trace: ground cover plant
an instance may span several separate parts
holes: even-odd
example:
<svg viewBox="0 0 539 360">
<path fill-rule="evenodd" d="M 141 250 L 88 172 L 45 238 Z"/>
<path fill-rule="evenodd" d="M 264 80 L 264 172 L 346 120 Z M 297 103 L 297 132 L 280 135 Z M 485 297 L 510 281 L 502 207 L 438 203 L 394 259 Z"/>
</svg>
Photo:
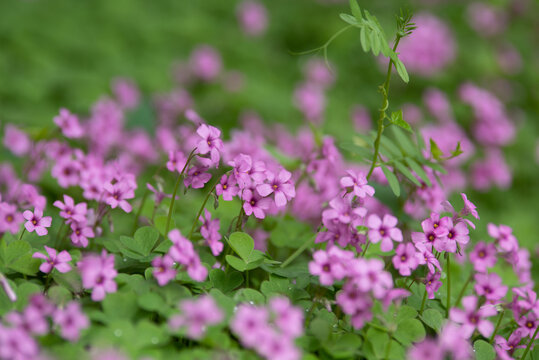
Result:
<svg viewBox="0 0 539 360">
<path fill-rule="evenodd" d="M 115 78 L 110 90 L 84 111 L 60 108 L 48 125 L 34 126 L 13 122 L 3 123 L 4 160 L 0 165 L 0 359 L 170 359 L 525 359 L 537 356 L 535 346 L 539 325 L 539 304 L 534 287 L 532 243 L 519 241 L 509 222 L 487 219 L 475 199 L 479 191 L 511 187 L 512 169 L 503 156 L 519 131 L 508 106 L 492 90 L 468 80 L 459 83 L 454 96 L 430 86 L 417 104 L 401 102 L 393 88 L 404 89 L 417 77 L 427 82 L 455 61 L 457 45 L 449 27 L 433 14 L 399 11 L 390 27 L 354 0 L 331 16 L 340 19 L 341 28 L 320 47 L 300 53 L 305 57 L 302 79 L 293 91 L 291 104 L 304 124 L 296 129 L 264 121 L 255 111 L 245 111 L 237 124 L 220 127 L 206 95 L 214 99 L 241 91 L 245 80 L 238 71 L 227 67 L 215 47 L 201 44 L 174 67 L 174 88 L 168 92 L 144 93 L 131 78 Z M 335 137 L 325 128 L 326 96 L 337 83 L 331 48 L 347 38 L 361 57 L 374 59 L 371 65 L 379 86 L 366 89 L 377 101 L 372 124 L 368 108 L 354 107 L 351 123 Z M 236 15 L 246 37 L 262 37 L 269 24 L 265 4 L 250 1 L 239 4 Z M 477 3 L 468 10 L 473 23 L 486 37 L 501 32 L 485 16 L 503 16 L 493 8 Z M 499 60 L 512 72 L 519 65 L 513 52 Z M 213 93 L 218 85 L 225 95 Z"/>
</svg>

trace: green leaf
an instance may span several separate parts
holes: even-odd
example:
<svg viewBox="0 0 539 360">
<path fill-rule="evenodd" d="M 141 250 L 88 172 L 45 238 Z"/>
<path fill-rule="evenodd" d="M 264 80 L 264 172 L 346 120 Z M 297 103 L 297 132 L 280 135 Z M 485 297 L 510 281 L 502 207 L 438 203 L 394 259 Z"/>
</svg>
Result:
<svg viewBox="0 0 539 360">
<path fill-rule="evenodd" d="M 444 317 L 443 316 L 438 310 L 432 309 L 426 309 L 421 316 L 421 320 L 428 326 L 437 332 L 439 332 L 442 326 Z"/>
<path fill-rule="evenodd" d="M 356 18 L 348 14 L 342 13 L 339 15 L 342 20 L 351 25 L 358 27 L 362 26 L 361 25 L 356 19 Z"/>
<path fill-rule="evenodd" d="M 438 160 L 442 159 L 443 155 L 443 153 L 436 143 L 432 138 L 429 139 L 430 143 L 430 152 L 434 159 Z"/>
<path fill-rule="evenodd" d="M 369 327 L 366 334 L 366 339 L 370 345 L 371 349 L 370 349 L 378 359 L 383 359 L 385 355 L 385 351 L 388 341 L 390 340 L 388 334 L 385 332 Z"/>
<path fill-rule="evenodd" d="M 138 252 L 144 255 L 150 255 L 151 251 L 157 242 L 159 237 L 159 231 L 155 228 L 148 226 L 139 228 L 134 235 L 134 244 L 133 250 Z"/>
<path fill-rule="evenodd" d="M 105 314 L 109 320 L 124 319 L 128 319 L 133 318 L 137 310 L 137 295 L 131 291 L 126 292 L 119 292 L 108 294 L 102 302 L 103 310 Z"/>
<path fill-rule="evenodd" d="M 419 320 L 415 319 L 406 319 L 398 324 L 397 329 L 394 334 L 394 337 L 401 343 L 406 346 L 414 342 L 420 341 L 424 338 L 426 334 L 425 329 L 423 325 Z"/>
<path fill-rule="evenodd" d="M 397 58 L 396 62 L 395 60 L 395 65 L 397 72 L 401 78 L 405 83 L 408 83 L 409 81 L 409 76 L 405 67 L 405 66 L 400 59 Z"/>
<path fill-rule="evenodd" d="M 157 216 L 154 221 L 154 225 L 161 235 L 167 238 L 168 234 L 165 234 L 166 224 L 167 220 L 167 216 L 162 215 L 164 216 Z M 172 217 L 169 230 L 177 228 L 176 224 L 174 219 Z"/>
<path fill-rule="evenodd" d="M 241 272 L 247 270 L 247 264 L 241 259 L 235 256 L 231 255 L 226 255 L 225 260 L 226 258 L 227 263 L 233 267 L 235 269 Z"/>
<path fill-rule="evenodd" d="M 400 127 L 408 131 L 412 132 L 412 128 L 411 127 L 403 118 L 402 110 L 400 110 L 396 112 L 392 112 L 390 119 L 391 123 Z"/>
<path fill-rule="evenodd" d="M 250 258 L 253 252 L 254 248 L 254 241 L 251 236 L 246 233 L 242 232 L 235 232 L 230 235 L 228 242 L 232 248 L 246 263 L 250 262 Z"/>
<path fill-rule="evenodd" d="M 227 293 L 235 289 L 240 286 L 243 282 L 243 277 L 241 273 L 234 271 L 229 271 L 226 275 L 224 271 L 218 269 L 212 269 L 209 274 L 210 280 L 214 288 L 220 289 L 223 293 Z"/>
<path fill-rule="evenodd" d="M 357 0 L 349 0 L 351 11 L 353 15 L 357 20 L 357 21 L 361 21 L 363 18 L 360 7 L 359 6 L 357 2 Z"/>
<path fill-rule="evenodd" d="M 423 181 L 428 187 L 432 186 L 432 183 L 424 169 L 413 159 L 411 158 L 406 158 L 405 160 L 406 162 L 410 167 Z"/>
<path fill-rule="evenodd" d="M 412 307 L 407 305 L 401 305 L 397 314 L 396 319 L 396 323 L 399 323 L 403 321 L 408 319 L 412 319 L 416 318 L 417 314 L 418 314 L 416 310 Z"/>
<path fill-rule="evenodd" d="M 61 306 L 65 304 L 71 300 L 72 299 L 72 295 L 70 291 L 64 287 L 55 285 L 48 289 L 47 296 L 56 304 Z"/>
<path fill-rule="evenodd" d="M 387 159 L 392 159 L 396 157 L 402 157 L 402 151 L 394 144 L 392 140 L 387 137 L 383 135 L 380 137 L 382 147 L 380 148 L 380 152 L 387 157 L 389 158 Z M 370 156 L 372 157 L 372 152 L 369 152 Z M 388 151 L 383 151 L 384 147 Z"/>
<path fill-rule="evenodd" d="M 63 286 L 69 290 L 74 293 L 80 293 L 82 290 L 82 282 L 80 274 L 76 271 L 72 271 L 65 273 L 53 272 L 52 275 L 53 278 L 56 283 Z"/>
<path fill-rule="evenodd" d="M 271 232 L 270 239 L 272 243 L 277 247 L 286 247 L 296 249 L 302 246 L 308 238 L 312 236 L 311 231 L 311 227 L 307 224 L 298 221 L 290 217 L 286 217 L 281 220 L 276 228 Z"/>
<path fill-rule="evenodd" d="M 395 138 L 398 144 L 402 151 L 403 155 L 413 156 L 417 157 L 421 157 L 421 155 L 418 151 L 417 146 L 413 142 L 410 137 L 410 135 L 404 132 L 398 127 L 392 127 L 391 131 Z"/>
<path fill-rule="evenodd" d="M 147 292 L 136 297 L 137 303 L 139 307 L 147 311 L 154 312 L 154 311 L 159 312 L 164 309 L 168 307 L 163 298 L 158 294 L 154 292 Z"/>
<path fill-rule="evenodd" d="M 368 52 L 370 49 L 370 44 L 366 26 L 363 26 L 360 31 L 360 40 L 362 48 L 364 52 Z"/>
<path fill-rule="evenodd" d="M 248 288 L 242 288 L 244 289 L 240 289 L 235 293 L 234 298 L 236 301 L 243 302 L 252 303 L 260 305 L 260 304 L 264 304 L 266 299 L 263 294 L 256 290 Z"/>
<path fill-rule="evenodd" d="M 487 342 L 483 340 L 479 340 L 474 343 L 474 347 L 475 357 L 478 360 L 493 360 L 496 358 L 496 354 L 494 348 Z"/>
<path fill-rule="evenodd" d="M 383 173 L 388 181 L 392 191 L 397 197 L 400 196 L 400 186 L 397 178 L 385 165 L 381 165 Z"/>
<path fill-rule="evenodd" d="M 42 288 L 39 286 L 31 282 L 25 282 L 18 286 L 15 292 L 16 292 L 17 299 L 15 303 L 15 307 L 18 311 L 22 311 L 26 306 L 31 295 L 41 292 Z"/>
<path fill-rule="evenodd" d="M 320 341 L 324 341 L 328 339 L 331 332 L 332 324 L 326 319 L 321 317 L 317 317 L 313 319 L 309 325 L 309 329 L 310 333 Z"/>
<path fill-rule="evenodd" d="M 417 186 L 421 187 L 421 184 L 417 179 L 406 166 L 401 163 L 400 161 L 394 160 L 393 163 L 396 169 Z"/>
<path fill-rule="evenodd" d="M 375 56 L 378 56 L 380 51 L 380 42 L 378 37 L 376 33 L 374 31 L 369 34 L 372 51 Z"/>
<path fill-rule="evenodd" d="M 323 346 L 326 351 L 335 359 L 353 358 L 356 353 L 360 348 L 362 344 L 362 340 L 358 335 L 351 333 L 346 333 L 337 339 L 326 342 Z"/>
</svg>

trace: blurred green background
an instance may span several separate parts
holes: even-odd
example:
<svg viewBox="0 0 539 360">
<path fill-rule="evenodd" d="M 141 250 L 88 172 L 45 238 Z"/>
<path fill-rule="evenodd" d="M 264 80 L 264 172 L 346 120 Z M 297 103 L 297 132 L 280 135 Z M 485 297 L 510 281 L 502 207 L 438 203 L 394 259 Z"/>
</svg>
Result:
<svg viewBox="0 0 539 360">
<path fill-rule="evenodd" d="M 172 66 L 178 60 L 185 61 L 195 46 L 202 43 L 211 45 L 220 50 L 226 70 L 240 70 L 245 76 L 245 88 L 237 93 L 228 93 L 218 84 L 194 89 L 195 108 L 210 122 L 225 129 L 233 127 L 243 109 L 254 109 L 267 121 L 283 123 L 294 129 L 303 124 L 302 116 L 292 103 L 293 88 L 302 80 L 301 66 L 314 55 L 297 56 L 292 53 L 318 47 L 345 25 L 337 15 L 348 10 L 347 2 L 323 4 L 312 0 L 277 0 L 265 1 L 269 16 L 269 30 L 262 37 L 253 39 L 243 34 L 236 18 L 237 1 L 209 0 L 96 0 L 92 1 L 50 0 L 0 1 L 0 121 L 17 123 L 26 126 L 51 126 L 53 117 L 61 106 L 83 115 L 98 98 L 110 92 L 110 82 L 116 76 L 132 77 L 146 95 L 169 90 L 173 87 Z M 538 1 L 529 1 L 527 10 L 512 21 L 503 35 L 488 40 L 478 35 L 466 21 L 467 1 L 433 1 L 411 2 L 393 0 L 389 1 L 360 1 L 360 5 L 376 15 L 390 35 L 394 28 L 393 18 L 403 6 L 415 11 L 429 11 L 441 17 L 452 29 L 458 44 L 457 58 L 447 70 L 435 78 L 427 79 L 412 75 L 408 86 L 395 77 L 391 87 L 392 107 L 409 101 L 421 105 L 422 92 L 428 87 L 438 87 L 456 100 L 458 87 L 467 80 L 489 89 L 495 79 L 511 81 L 511 96 L 504 99 L 514 121 L 518 123 L 517 140 L 505 150 L 507 161 L 514 171 L 512 188 L 506 190 L 492 189 L 486 193 L 468 192 L 469 198 L 478 204 L 481 219 L 475 236 L 484 237 L 487 222 L 504 223 L 512 226 L 519 240 L 531 248 L 535 248 L 539 218 L 539 167 L 534 157 L 539 130 L 539 44 Z M 381 102 L 376 89 L 384 77 L 372 55 L 362 53 L 357 32 L 349 31 L 336 40 L 329 49 L 329 57 L 337 73 L 337 82 L 329 92 L 324 129 L 341 140 L 349 140 L 351 132 L 350 111 L 355 104 L 363 104 L 374 113 Z M 494 59 L 495 46 L 503 41 L 512 43 L 520 53 L 524 61 L 523 68 L 517 75 L 503 75 Z M 458 121 L 464 125 L 470 122 L 470 112 L 456 105 L 454 109 Z M 501 0 L 491 3 L 500 8 L 510 9 L 511 1 Z"/>
</svg>

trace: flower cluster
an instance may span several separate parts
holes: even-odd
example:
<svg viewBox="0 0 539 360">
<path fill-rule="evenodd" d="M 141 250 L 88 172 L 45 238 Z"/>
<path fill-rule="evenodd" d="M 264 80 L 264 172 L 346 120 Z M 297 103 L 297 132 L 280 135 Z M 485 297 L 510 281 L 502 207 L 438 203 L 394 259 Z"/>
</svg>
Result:
<svg viewBox="0 0 539 360">
<path fill-rule="evenodd" d="M 101 255 L 94 254 L 92 253 L 84 256 L 77 264 L 78 270 L 80 271 L 82 279 L 82 286 L 86 289 L 91 289 L 92 291 L 91 297 L 93 301 L 100 301 L 104 299 L 107 293 L 113 293 L 117 291 L 117 283 L 113 280 L 117 277 L 117 272 L 114 266 L 114 255 L 110 254 L 110 255 L 103 249 Z"/>
<path fill-rule="evenodd" d="M 189 337 L 193 339 L 199 339 L 203 337 L 208 326 L 217 324 L 223 321 L 224 315 L 211 296 L 200 296 L 195 300 L 185 300 L 180 303 L 179 307 L 181 314 L 170 317 L 168 322 L 169 326 L 172 330 L 177 330 L 181 328 L 186 328 L 186 332 Z"/>
</svg>

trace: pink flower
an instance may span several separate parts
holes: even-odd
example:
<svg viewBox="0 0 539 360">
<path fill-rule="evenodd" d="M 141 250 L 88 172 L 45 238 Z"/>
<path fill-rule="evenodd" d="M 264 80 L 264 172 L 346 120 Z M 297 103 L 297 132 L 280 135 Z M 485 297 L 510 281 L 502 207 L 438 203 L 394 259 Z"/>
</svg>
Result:
<svg viewBox="0 0 539 360">
<path fill-rule="evenodd" d="M 13 234 L 19 233 L 20 224 L 24 221 L 23 215 L 17 211 L 17 207 L 14 205 L 2 202 L 0 205 L 0 232 L 9 232 Z"/>
<path fill-rule="evenodd" d="M 166 164 L 168 170 L 172 172 L 176 171 L 180 174 L 187 162 L 187 158 L 182 151 L 169 151 L 168 158 L 168 160 Z"/>
<path fill-rule="evenodd" d="M 474 204 L 468 200 L 466 194 L 462 193 L 461 192 L 461 196 L 463 200 L 464 204 L 464 205 L 460 213 L 462 217 L 463 216 L 472 215 L 474 218 L 479 219 L 479 217 L 478 213 Z"/>
<path fill-rule="evenodd" d="M 270 171 L 267 172 L 267 179 L 268 183 L 261 184 L 256 187 L 257 191 L 261 196 L 266 197 L 273 193 L 275 199 L 275 203 L 277 207 L 284 207 L 288 201 L 296 196 L 295 188 L 291 181 L 292 174 L 285 169 L 281 169 L 277 175 Z"/>
<path fill-rule="evenodd" d="M 218 165 L 220 158 L 220 154 L 224 150 L 223 142 L 220 138 L 221 134 L 221 131 L 215 127 L 203 124 L 197 128 L 197 134 L 202 138 L 197 145 L 197 149 L 198 153 L 203 154 L 211 153 L 209 154 L 213 165 Z"/>
<path fill-rule="evenodd" d="M 496 264 L 497 260 L 497 251 L 495 245 L 490 243 L 488 244 L 484 242 L 478 242 L 471 253 L 469 255 L 470 262 L 473 264 L 475 271 L 485 273 L 487 272 L 487 269 L 492 267 Z"/>
<path fill-rule="evenodd" d="M 93 301 L 100 301 L 104 299 L 107 293 L 114 293 L 117 289 L 117 285 L 114 280 L 117 275 L 117 272 L 114 267 L 114 255 L 109 255 L 104 249 L 100 256 L 95 254 L 90 254 L 83 257 L 82 260 L 77 263 L 78 268 L 81 273 L 83 287 L 87 289 L 92 289 L 92 293 L 91 297 Z"/>
<path fill-rule="evenodd" d="M 518 329 L 513 331 L 507 340 L 503 337 L 498 334 L 495 338 L 495 342 L 494 347 L 497 354 L 500 360 L 513 360 L 512 356 L 515 350 L 521 348 L 525 348 L 527 345 L 519 345 L 524 336 L 523 337 L 522 330 Z"/>
<path fill-rule="evenodd" d="M 464 310 L 457 308 L 450 309 L 450 319 L 455 322 L 462 324 L 461 329 L 462 334 L 468 339 L 476 329 L 484 336 L 488 337 L 492 334 L 494 327 L 492 323 L 485 318 L 496 315 L 496 310 L 494 306 L 490 305 L 485 305 L 477 309 L 478 299 L 474 296 L 467 296 L 462 299 L 462 303 Z"/>
<path fill-rule="evenodd" d="M 43 212 L 41 209 L 35 208 L 33 213 L 28 210 L 24 211 L 23 216 L 27 221 L 25 224 L 25 227 L 27 231 L 31 232 L 35 231 L 39 237 L 48 234 L 47 228 L 51 226 L 52 218 L 49 216 L 43 217 Z"/>
<path fill-rule="evenodd" d="M 6 314 L 4 318 L 11 326 L 16 327 L 23 329 L 28 332 L 35 335 L 46 335 L 49 331 L 49 325 L 45 314 L 43 313 L 37 308 L 29 306 L 21 313 L 15 311 L 11 311 L 10 313 Z"/>
<path fill-rule="evenodd" d="M 252 214 L 259 219 L 264 219 L 266 215 L 265 212 L 270 208 L 271 204 L 271 200 L 268 198 L 263 198 L 259 196 L 252 190 L 247 189 L 243 191 L 242 199 L 244 200 L 243 207 L 245 214 L 249 216 Z"/>
<path fill-rule="evenodd" d="M 140 100 L 140 92 L 135 83 L 129 79 L 125 78 L 116 78 L 111 85 L 114 95 L 121 106 L 126 109 L 132 109 L 136 108 L 139 104 Z"/>
<path fill-rule="evenodd" d="M 19 129 L 15 126 L 11 124 L 6 124 L 4 129 L 5 133 L 3 141 L 4 146 L 17 156 L 21 156 L 25 155 L 30 151 L 32 147 L 32 143 L 30 139 L 26 133 Z"/>
<path fill-rule="evenodd" d="M 57 160 L 57 161 L 51 170 L 51 175 L 57 180 L 59 185 L 64 188 L 77 185 L 80 181 L 80 175 L 81 165 L 79 161 L 71 159 L 69 156 L 67 156 Z"/>
<path fill-rule="evenodd" d="M 301 352 L 297 349 L 295 345 L 291 338 L 281 335 L 271 329 L 266 332 L 266 336 L 264 337 L 262 342 L 257 346 L 258 353 L 266 359 L 298 360 L 302 359 L 301 358 Z"/>
<path fill-rule="evenodd" d="M 230 323 L 230 328 L 239 338 L 241 343 L 246 346 L 251 347 L 263 341 L 265 335 L 269 329 L 268 320 L 269 322 L 269 311 L 265 308 L 252 306 L 247 304 L 240 304 L 233 318 Z"/>
<path fill-rule="evenodd" d="M 224 319 L 224 315 L 221 309 L 217 305 L 211 296 L 205 295 L 193 300 L 184 300 L 180 303 L 179 307 L 182 313 L 179 315 L 172 316 L 169 321 L 169 326 L 171 329 L 176 330 L 181 327 L 186 327 L 188 336 L 193 339 L 199 339 L 203 337 L 206 332 L 206 327 L 220 323 Z"/>
<path fill-rule="evenodd" d="M 153 271 L 153 275 L 157 281 L 160 286 L 164 286 L 165 285 L 176 277 L 177 273 L 176 269 L 174 267 L 175 263 L 171 256 L 167 255 L 162 257 L 158 256 L 152 260 Z"/>
<path fill-rule="evenodd" d="M 281 333 L 290 338 L 295 338 L 300 336 L 303 334 L 304 324 L 304 319 L 303 312 L 300 308 L 293 306 L 288 298 L 282 297 L 275 297 L 270 300 L 269 303 L 270 308 L 275 315 L 274 322 Z"/>
<path fill-rule="evenodd" d="M 63 308 L 59 308 L 54 312 L 52 316 L 54 324 L 60 327 L 60 335 L 65 339 L 74 342 L 79 339 L 80 331 L 89 327 L 90 323 L 88 318 L 81 309 L 79 302 L 75 301 L 71 301 Z"/>
<path fill-rule="evenodd" d="M 45 245 L 44 247 L 48 255 L 47 256 L 39 252 L 35 252 L 32 257 L 46 260 L 39 268 L 41 272 L 47 273 L 51 272 L 54 267 L 61 273 L 65 273 L 70 271 L 72 267 L 68 264 L 72 259 L 70 254 L 65 250 L 64 250 L 57 254 L 57 250 L 49 247 Z"/>
<path fill-rule="evenodd" d="M 439 280 L 441 276 L 440 272 L 431 273 L 429 272 L 426 277 L 424 282 L 426 287 L 427 294 L 429 299 L 434 299 L 435 297 L 435 293 L 438 291 L 442 284 Z"/>
<path fill-rule="evenodd" d="M 417 249 L 418 250 L 419 250 L 418 260 L 420 265 L 427 265 L 428 268 L 430 273 L 434 273 L 436 268 L 440 271 L 441 271 L 441 267 L 439 262 L 435 255 L 430 251 L 427 248 L 424 243 L 416 243 L 415 245 Z"/>
<path fill-rule="evenodd" d="M 179 230 L 174 229 L 169 232 L 168 237 L 173 243 L 173 246 L 169 249 L 168 254 L 173 260 L 186 267 L 189 276 L 194 280 L 201 282 L 205 280 L 208 274 L 207 269 L 201 264 L 199 256 L 194 249 L 192 244 L 189 240 L 182 236 Z"/>
<path fill-rule="evenodd" d="M 393 241 L 402 242 L 403 238 L 401 230 L 396 228 L 397 222 L 397 218 L 388 214 L 384 215 L 383 220 L 376 214 L 371 214 L 367 220 L 367 226 L 369 229 L 368 234 L 369 240 L 373 243 L 377 243 L 381 241 L 381 251 L 389 251 L 393 249 Z"/>
<path fill-rule="evenodd" d="M 367 292 L 372 292 L 373 296 L 378 299 L 382 299 L 393 286 L 393 280 L 390 273 L 384 271 L 385 263 L 379 259 L 365 259 L 361 258 L 355 260 L 345 267 L 350 267 L 349 268 L 349 274 L 352 282 L 356 283 L 360 291 Z"/>
<path fill-rule="evenodd" d="M 372 197 L 375 192 L 374 188 L 368 184 L 365 174 L 362 172 L 357 173 L 352 170 L 347 170 L 348 176 L 342 177 L 339 184 L 349 192 L 352 192 L 356 197 L 363 198 L 367 196 Z"/>
<path fill-rule="evenodd" d="M 81 222 L 74 222 L 70 225 L 72 232 L 70 236 L 71 242 L 76 246 L 88 247 L 88 238 L 94 238 L 95 234 L 93 228 L 85 221 Z"/>
<path fill-rule="evenodd" d="M 64 136 L 70 138 L 80 138 L 84 133 L 83 129 L 80 124 L 77 116 L 71 113 L 68 109 L 61 108 L 58 116 L 54 117 L 54 123 L 61 129 Z"/>
<path fill-rule="evenodd" d="M 268 22 L 267 15 L 267 11 L 265 7 L 261 2 L 255 1 L 244 1 L 238 6 L 237 16 L 239 20 L 243 30 L 247 35 L 254 36 L 258 36 L 264 33 L 267 27 Z"/>
<path fill-rule="evenodd" d="M 502 285 L 502 279 L 498 275 L 494 273 L 490 274 L 481 274 L 479 273 L 474 276 L 476 283 L 474 287 L 477 295 L 485 297 L 487 301 L 493 304 L 499 303 L 506 294 L 509 287 Z"/>
<path fill-rule="evenodd" d="M 335 281 L 344 279 L 343 278 L 347 275 L 346 266 L 347 261 L 353 258 L 353 252 L 341 250 L 338 247 L 334 246 L 327 251 L 321 250 L 316 251 L 313 255 L 313 260 L 309 264 L 309 270 L 312 275 L 319 276 L 319 280 L 321 284 L 327 286 L 332 285 Z"/>
<path fill-rule="evenodd" d="M 408 351 L 408 355 L 407 359 L 412 360 L 444 360 L 444 352 L 442 348 L 438 344 L 435 340 L 431 339 L 426 339 L 419 343 L 413 345 Z"/>
<path fill-rule="evenodd" d="M 134 188 L 126 181 L 118 181 L 115 183 L 109 182 L 105 183 L 103 187 L 105 191 L 105 202 L 113 209 L 119 206 L 123 210 L 127 213 L 131 212 L 132 208 L 131 204 L 127 203 L 127 199 L 134 198 Z"/>
<path fill-rule="evenodd" d="M 212 176 L 210 173 L 206 172 L 208 169 L 207 167 L 199 166 L 193 166 L 188 170 L 184 180 L 185 188 L 190 186 L 195 189 L 203 188 L 206 183 L 210 180 Z"/>
<path fill-rule="evenodd" d="M 442 329 L 438 341 L 441 348 L 446 352 L 450 354 L 454 360 L 467 360 L 473 357 L 473 353 L 470 344 L 466 335 L 462 330 L 464 326 L 460 326 L 455 323 L 451 322 L 447 322 L 445 326 Z"/>
<path fill-rule="evenodd" d="M 60 216 L 65 219 L 67 224 L 68 224 L 74 221 L 77 222 L 82 222 L 86 221 L 87 205 L 86 203 L 80 203 L 75 205 L 73 198 L 67 195 L 64 195 L 64 203 L 58 200 L 54 202 L 54 206 L 60 209 Z"/>
<path fill-rule="evenodd" d="M 191 55 L 190 62 L 189 60 L 190 67 L 194 75 L 204 81 L 211 81 L 215 80 L 220 73 L 222 66 L 222 62 L 220 54 L 212 47 L 207 45 L 203 45 L 196 48 Z"/>
<path fill-rule="evenodd" d="M 215 191 L 217 196 L 221 195 L 225 201 L 232 201 L 233 197 L 237 195 L 240 189 L 236 185 L 237 183 L 233 175 L 228 176 L 223 174 L 220 181 L 216 186 Z"/>
<path fill-rule="evenodd" d="M 0 358 L 5 359 L 36 359 L 39 354 L 39 348 L 37 343 L 28 332 L 21 328 L 9 328 L 0 325 Z"/>
<path fill-rule="evenodd" d="M 445 251 L 454 253 L 457 252 L 458 244 L 460 245 L 460 249 L 461 247 L 469 242 L 469 231 L 467 226 L 464 221 L 459 221 L 454 225 L 452 219 L 448 217 L 444 217 L 441 221 L 441 225 L 439 226 L 445 227 L 448 231 L 447 235 L 445 235 Z"/>
<path fill-rule="evenodd" d="M 423 244 L 428 250 L 433 251 L 433 248 L 440 252 L 440 251 L 444 251 L 446 243 L 445 239 L 449 231 L 443 224 L 440 220 L 438 213 L 433 212 L 428 219 L 421 222 L 423 232 L 414 232 L 411 234 L 412 240 L 416 245 Z"/>
<path fill-rule="evenodd" d="M 220 225 L 220 219 L 211 219 L 211 213 L 206 209 L 204 209 L 204 216 L 200 216 L 198 220 L 203 223 L 200 230 L 201 235 L 205 239 L 207 244 L 210 248 L 214 256 L 218 256 L 222 251 L 224 247 L 223 243 L 219 241 L 221 238 L 221 234 L 219 233 Z"/>
<path fill-rule="evenodd" d="M 400 275 L 405 276 L 411 275 L 411 272 L 417 268 L 419 264 L 418 256 L 421 256 L 421 254 L 417 253 L 413 244 L 409 243 L 404 244 L 399 244 L 396 249 L 396 253 L 392 260 L 394 267 L 399 271 Z"/>
<path fill-rule="evenodd" d="M 163 199 L 173 197 L 169 194 L 166 194 L 163 190 L 163 189 L 160 183 L 157 184 L 157 188 L 156 188 L 149 183 L 146 183 L 146 185 L 147 189 L 154 193 L 154 206 L 156 207 L 160 205 L 163 200 Z"/>
<path fill-rule="evenodd" d="M 518 242 L 516 238 L 512 233 L 512 229 L 508 226 L 502 225 L 497 226 L 490 222 L 487 226 L 488 233 L 491 237 L 495 239 L 497 244 L 501 249 L 501 251 L 505 252 L 509 252 L 518 249 Z"/>
</svg>

